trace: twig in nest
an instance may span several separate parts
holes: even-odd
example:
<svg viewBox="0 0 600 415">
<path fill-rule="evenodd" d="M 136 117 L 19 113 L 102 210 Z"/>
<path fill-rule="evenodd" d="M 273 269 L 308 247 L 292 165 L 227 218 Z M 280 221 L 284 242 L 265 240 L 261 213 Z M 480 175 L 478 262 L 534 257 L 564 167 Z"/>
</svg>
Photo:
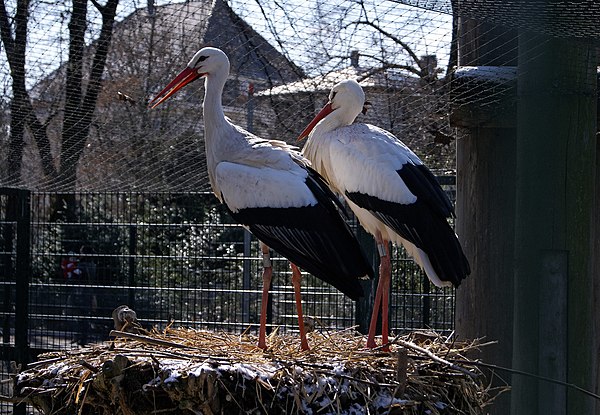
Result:
<svg viewBox="0 0 600 415">
<path fill-rule="evenodd" d="M 23 398 L 13 397 L 6 396 L 4 395 L 0 395 L 0 402 L 15 403 L 19 403 L 23 401 Z"/>
<path fill-rule="evenodd" d="M 407 380 L 408 358 L 407 350 L 405 348 L 401 348 L 398 352 L 397 361 L 397 373 L 396 375 L 398 384 L 399 384 L 397 392 L 397 397 L 402 397 L 405 391 Z"/>
<path fill-rule="evenodd" d="M 428 350 L 405 340 L 398 338 L 392 341 L 403 346 L 414 350 L 426 355 L 436 362 L 440 363 L 460 372 L 469 376 L 474 379 L 479 377 L 479 375 L 470 371 L 447 360 L 439 357 L 434 354 Z"/>
<path fill-rule="evenodd" d="M 99 369 L 85 361 L 86 360 L 81 359 L 79 362 L 79 364 L 94 373 L 100 372 L 99 371 Z"/>
<path fill-rule="evenodd" d="M 136 334 L 114 330 L 112 330 L 108 336 L 115 337 L 119 337 L 131 339 L 139 341 L 145 343 L 153 344 L 161 346 L 170 347 L 190 349 L 193 349 L 193 347 L 160 339 L 155 338 L 143 335 Z"/>
</svg>

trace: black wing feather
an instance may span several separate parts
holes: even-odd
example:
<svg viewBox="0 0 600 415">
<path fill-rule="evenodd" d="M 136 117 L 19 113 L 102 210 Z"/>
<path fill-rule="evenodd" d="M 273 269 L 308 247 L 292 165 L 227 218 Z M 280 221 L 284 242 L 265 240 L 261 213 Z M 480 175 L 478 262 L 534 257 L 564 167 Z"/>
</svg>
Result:
<svg viewBox="0 0 600 415">
<path fill-rule="evenodd" d="M 397 172 L 408 188 L 418 199 L 424 201 L 432 209 L 444 217 L 447 218 L 454 216 L 454 208 L 446 193 L 441 187 L 435 177 L 425 165 L 415 165 L 411 163 L 407 163 Z"/>
<path fill-rule="evenodd" d="M 301 268 L 335 287 L 354 300 L 363 295 L 363 291 L 359 282 L 361 278 L 372 278 L 374 273 L 350 228 L 338 213 L 338 209 L 342 210 L 341 204 L 325 183 L 323 178 L 309 168 L 309 175 L 306 182 L 319 202 L 313 206 L 285 208 L 248 208 L 230 213 L 235 220 L 247 226 L 257 238 Z"/>
<path fill-rule="evenodd" d="M 450 201 L 431 172 L 423 165 L 416 166 L 411 164 L 406 164 L 398 172 L 411 192 L 417 196 L 417 202 L 409 204 L 403 204 L 386 201 L 370 195 L 358 192 L 347 192 L 346 196 L 359 206 L 370 211 L 376 217 L 396 232 L 403 238 L 409 241 L 422 250 L 428 255 L 434 269 L 442 281 L 450 281 L 454 286 L 458 286 L 465 277 L 470 274 L 470 267 L 454 231 L 445 219 L 453 215 L 453 208 Z"/>
</svg>

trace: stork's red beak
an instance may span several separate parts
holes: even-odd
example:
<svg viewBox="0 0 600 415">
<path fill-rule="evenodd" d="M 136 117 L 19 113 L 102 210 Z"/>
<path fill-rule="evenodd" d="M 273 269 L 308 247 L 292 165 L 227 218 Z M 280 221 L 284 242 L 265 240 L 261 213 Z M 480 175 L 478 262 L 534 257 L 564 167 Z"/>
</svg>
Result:
<svg viewBox="0 0 600 415">
<path fill-rule="evenodd" d="M 300 141 L 308 136 L 313 129 L 318 123 L 318 122 L 324 118 L 333 111 L 331 102 L 328 102 L 320 111 L 315 117 L 302 132 L 296 141 Z"/>
<path fill-rule="evenodd" d="M 156 107 L 168 99 L 180 89 L 186 85 L 199 78 L 203 76 L 203 74 L 198 73 L 197 69 L 187 67 L 181 72 L 149 103 L 152 109 Z M 166 94 L 163 96 L 161 95 Z"/>
</svg>

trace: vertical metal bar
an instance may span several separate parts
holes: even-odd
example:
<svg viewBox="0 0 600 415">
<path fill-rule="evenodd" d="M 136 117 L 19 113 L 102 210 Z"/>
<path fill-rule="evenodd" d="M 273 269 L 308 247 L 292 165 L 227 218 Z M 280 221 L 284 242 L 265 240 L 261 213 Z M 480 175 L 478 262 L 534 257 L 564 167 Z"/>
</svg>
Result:
<svg viewBox="0 0 600 415">
<path fill-rule="evenodd" d="M 248 259 L 250 255 L 250 249 L 251 235 L 249 231 L 244 228 L 244 248 L 243 275 L 242 311 L 242 321 L 246 323 L 250 321 L 250 301 L 249 294 L 251 273 L 250 272 L 250 260 Z M 247 130 L 252 133 L 254 130 L 253 126 L 254 104 L 253 98 L 254 90 L 254 84 L 249 82 L 247 92 L 248 96 L 247 103 Z M 269 293 L 269 299 L 267 307 L 267 323 L 270 324 L 272 319 L 272 299 L 270 291 Z"/>
<path fill-rule="evenodd" d="M 423 280 L 423 292 L 422 299 L 423 297 L 422 306 L 422 328 L 426 328 L 431 326 L 430 315 L 431 301 L 431 297 L 432 293 L 431 290 L 431 286 L 429 278 L 425 276 Z"/>
<path fill-rule="evenodd" d="M 131 308 L 135 308 L 135 291 L 134 287 L 135 285 L 136 265 L 137 239 L 137 229 L 136 225 L 129 225 L 129 245 L 128 249 L 129 253 L 128 262 L 128 306 Z"/>
<path fill-rule="evenodd" d="M 244 240 L 243 253 L 244 257 L 243 264 L 243 269 L 242 314 L 242 323 L 248 323 L 250 319 L 250 297 L 249 292 L 251 285 L 251 263 L 250 259 L 251 251 L 251 235 L 249 231 L 244 228 L 243 232 L 244 234 Z"/>
<path fill-rule="evenodd" d="M 31 275 L 31 249 L 30 245 L 31 223 L 31 195 L 29 190 L 17 190 L 15 199 L 16 207 L 16 227 L 17 231 L 16 240 L 16 248 L 15 275 L 16 279 L 15 296 L 15 361 L 24 368 L 30 359 L 29 352 L 29 343 L 28 339 L 29 319 L 28 313 L 29 303 L 29 282 Z M 24 415 L 27 407 L 23 404 L 14 405 L 13 414 L 18 415 Z"/>
<path fill-rule="evenodd" d="M 15 328 L 15 342 L 17 362 L 25 365 L 29 361 L 28 326 L 29 286 L 29 280 L 31 275 L 30 240 L 30 192 L 26 190 L 18 190 L 16 196 L 17 209 L 16 224 L 17 225 L 15 275 L 16 279 Z"/>
</svg>

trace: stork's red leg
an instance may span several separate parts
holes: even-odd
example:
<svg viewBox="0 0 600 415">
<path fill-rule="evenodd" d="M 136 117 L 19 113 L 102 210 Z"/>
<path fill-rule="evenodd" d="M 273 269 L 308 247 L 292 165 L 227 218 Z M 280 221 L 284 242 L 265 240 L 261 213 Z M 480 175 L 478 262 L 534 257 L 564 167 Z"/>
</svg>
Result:
<svg viewBox="0 0 600 415">
<path fill-rule="evenodd" d="M 263 256 L 263 286 L 260 321 L 258 347 L 266 351 L 266 320 L 268 300 L 268 295 L 272 278 L 272 268 L 269 251 L 269 247 L 261 242 L 260 245 Z"/>
<path fill-rule="evenodd" d="M 298 318 L 299 329 L 301 340 L 301 350 L 309 350 L 309 347 L 306 335 L 303 316 L 301 298 L 300 286 L 301 280 L 301 273 L 296 264 L 290 263 L 292 270 L 292 284 L 294 288 L 296 306 L 297 310 Z"/>
<path fill-rule="evenodd" d="M 369 329 L 367 341 L 367 347 L 372 348 L 376 347 L 375 337 L 376 333 L 376 329 L 379 312 L 381 306 L 381 302 L 383 286 L 380 279 L 377 288 L 376 293 Z"/>
<path fill-rule="evenodd" d="M 389 250 L 389 242 L 384 240 L 384 248 L 386 253 L 387 254 L 381 257 L 380 268 L 380 280 L 379 284 L 383 285 L 382 294 L 382 345 L 388 344 L 389 322 L 388 314 L 389 310 L 389 299 L 391 280 L 391 256 Z M 382 350 L 389 351 L 389 347 L 385 346 Z"/>
<path fill-rule="evenodd" d="M 382 310 L 382 338 L 383 344 L 387 343 L 388 317 L 388 304 L 391 267 L 389 248 L 389 241 L 383 239 L 382 235 L 378 232 L 375 237 L 380 257 L 379 278 L 372 315 L 370 323 L 367 341 L 367 347 L 372 348 L 376 347 L 375 339 L 377 322 L 380 306 Z"/>
</svg>

